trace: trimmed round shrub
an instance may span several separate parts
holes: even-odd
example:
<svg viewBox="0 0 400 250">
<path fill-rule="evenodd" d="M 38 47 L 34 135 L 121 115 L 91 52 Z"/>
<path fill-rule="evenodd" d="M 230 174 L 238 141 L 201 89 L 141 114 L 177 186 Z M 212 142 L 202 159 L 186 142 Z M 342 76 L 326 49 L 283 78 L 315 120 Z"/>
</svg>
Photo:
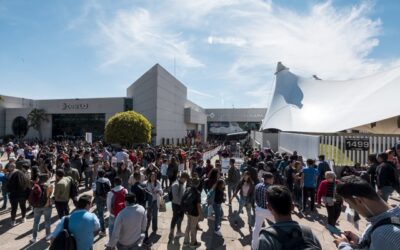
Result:
<svg viewBox="0 0 400 250">
<path fill-rule="evenodd" d="M 132 111 L 127 111 L 125 112 L 121 112 L 116 114 L 109 119 L 105 127 L 105 142 L 112 144 L 119 144 L 122 146 L 131 146 L 137 143 L 150 143 L 151 139 L 151 135 L 152 127 L 151 123 L 142 115 L 136 112 Z"/>
</svg>

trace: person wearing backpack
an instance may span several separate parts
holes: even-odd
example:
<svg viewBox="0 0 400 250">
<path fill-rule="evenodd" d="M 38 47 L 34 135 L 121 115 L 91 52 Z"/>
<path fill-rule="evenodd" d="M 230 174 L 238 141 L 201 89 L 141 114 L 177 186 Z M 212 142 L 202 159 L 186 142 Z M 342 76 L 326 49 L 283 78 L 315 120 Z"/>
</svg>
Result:
<svg viewBox="0 0 400 250">
<path fill-rule="evenodd" d="M 64 216 L 60 221 L 56 227 L 53 233 L 48 237 L 52 242 L 49 250 L 58 250 L 62 249 L 69 250 L 82 250 L 93 249 L 94 236 L 100 229 L 100 224 L 96 214 L 89 212 L 92 205 L 92 197 L 88 195 L 83 195 L 79 197 L 77 204 L 77 208 L 72 214 L 68 216 Z M 68 248 L 65 247 L 66 243 L 70 243 Z M 69 234 L 64 234 L 66 230 Z"/>
<path fill-rule="evenodd" d="M 147 196 L 148 198 L 149 194 L 146 188 L 146 185 L 143 184 L 141 179 L 141 174 L 137 172 L 134 172 L 133 175 L 134 183 L 131 187 L 131 193 L 135 194 L 135 199 L 137 204 L 141 205 L 142 207 L 146 208 Z"/>
<path fill-rule="evenodd" d="M 291 213 L 294 208 L 290 190 L 286 187 L 281 185 L 272 185 L 267 190 L 267 205 L 273 216 L 276 223 L 267 228 L 261 230 L 258 238 L 257 235 L 258 243 L 258 249 L 279 250 L 321 250 L 322 248 L 320 243 L 316 236 L 309 227 L 301 225 L 297 222 L 292 220 Z"/>
<path fill-rule="evenodd" d="M 200 217 L 205 217 L 202 216 L 201 201 L 201 195 L 198 189 L 199 184 L 200 186 L 200 181 L 197 175 L 194 175 L 190 180 L 189 186 L 182 197 L 182 201 L 181 206 L 188 219 L 187 226 L 185 231 L 184 240 L 183 246 L 190 246 L 190 248 L 198 248 L 201 244 L 196 240 L 198 222 Z"/>
<path fill-rule="evenodd" d="M 29 242 L 33 243 L 37 242 L 37 234 L 39 227 L 40 218 L 43 214 L 45 223 L 46 237 L 50 236 L 51 216 L 52 209 L 51 204 L 51 200 L 50 198 L 53 192 L 53 186 L 47 183 L 48 179 L 48 174 L 41 174 L 35 177 L 34 184 L 30 193 L 29 200 L 28 198 L 30 204 L 33 208 L 34 219 L 32 232 L 33 232 L 32 238 Z"/>
<path fill-rule="evenodd" d="M 64 176 L 65 174 L 63 169 L 57 169 L 56 172 L 56 182 L 54 190 L 54 195 L 55 205 L 57 212 L 58 216 L 60 219 L 64 216 L 69 214 L 69 207 L 68 203 L 71 196 L 71 190 L 72 180 L 70 177 Z"/>
<path fill-rule="evenodd" d="M 352 176 L 343 177 L 337 187 L 337 192 L 349 205 L 353 209 L 362 216 L 366 218 L 368 222 L 367 226 L 361 237 L 350 231 L 345 231 L 343 235 L 334 235 L 336 244 L 340 250 L 362 249 L 375 250 L 391 250 L 400 249 L 399 245 L 400 239 L 400 207 L 391 208 L 376 192 L 367 182 L 358 177 L 352 175 Z"/>
<path fill-rule="evenodd" d="M 104 219 L 104 210 L 106 206 L 106 202 L 108 193 L 111 189 L 111 185 L 110 180 L 104 177 L 105 173 L 105 171 L 101 169 L 98 172 L 98 178 L 94 184 L 93 185 L 93 194 L 94 194 L 97 211 L 100 222 L 101 229 L 99 235 L 101 236 L 105 236 L 106 234 L 105 224 Z"/>
<path fill-rule="evenodd" d="M 170 228 L 169 241 L 171 243 L 174 238 L 175 225 L 176 227 L 177 225 L 177 234 L 175 234 L 179 237 L 184 236 L 184 235 L 181 230 L 181 224 L 184 216 L 183 209 L 181 205 L 183 196 L 186 188 L 185 184 L 186 182 L 189 178 L 189 176 L 187 172 L 181 172 L 179 176 L 177 181 L 176 181 L 171 185 L 172 205 L 173 216 L 172 216 Z"/>
<path fill-rule="evenodd" d="M 122 186 L 122 181 L 120 177 L 115 177 L 114 181 L 115 187 L 111 189 L 107 196 L 107 208 L 110 213 L 109 218 L 108 225 L 109 223 L 109 237 L 111 238 L 115 220 L 119 212 L 124 208 L 125 208 L 125 196 L 128 192 L 129 191 Z"/>
</svg>

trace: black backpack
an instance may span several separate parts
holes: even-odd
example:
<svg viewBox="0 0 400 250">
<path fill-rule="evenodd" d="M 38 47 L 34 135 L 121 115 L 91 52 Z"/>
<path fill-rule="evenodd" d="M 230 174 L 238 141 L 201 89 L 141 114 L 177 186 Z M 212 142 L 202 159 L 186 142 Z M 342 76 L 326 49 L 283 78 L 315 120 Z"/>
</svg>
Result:
<svg viewBox="0 0 400 250">
<path fill-rule="evenodd" d="M 192 188 L 188 188 L 184 193 L 182 197 L 181 204 L 182 211 L 185 213 L 189 213 L 194 210 L 194 202 L 195 196 L 193 193 Z"/>
<path fill-rule="evenodd" d="M 400 217 L 390 217 L 381 220 L 372 227 L 367 236 L 365 240 L 361 241 L 358 245 L 359 250 L 360 249 L 369 248 L 371 241 L 372 235 L 374 231 L 375 230 L 379 227 L 385 225 L 394 225 L 400 228 Z"/>
<path fill-rule="evenodd" d="M 108 193 L 111 189 L 110 185 L 108 185 L 108 183 L 96 181 L 96 195 L 97 197 L 106 198 Z"/>
<path fill-rule="evenodd" d="M 77 248 L 76 240 L 74 236 L 70 232 L 68 227 L 69 225 L 69 216 L 65 216 L 64 219 L 64 225 L 63 229 L 56 237 L 52 243 L 49 249 L 50 250 L 76 250 Z"/>
<path fill-rule="evenodd" d="M 321 246 L 312 240 L 314 237 L 310 227 L 300 225 L 295 227 L 289 232 L 287 232 L 277 227 L 272 226 L 265 229 L 261 230 L 260 234 L 268 234 L 272 236 L 279 241 L 282 246 L 281 249 L 284 250 L 322 250 Z"/>
</svg>

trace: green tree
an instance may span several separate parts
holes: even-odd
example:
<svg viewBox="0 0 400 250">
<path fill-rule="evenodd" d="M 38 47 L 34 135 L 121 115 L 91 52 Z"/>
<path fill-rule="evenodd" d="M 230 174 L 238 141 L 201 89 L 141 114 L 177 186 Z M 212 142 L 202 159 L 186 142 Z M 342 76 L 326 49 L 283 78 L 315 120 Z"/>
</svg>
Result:
<svg viewBox="0 0 400 250">
<path fill-rule="evenodd" d="M 35 108 L 28 114 L 27 119 L 29 123 L 29 127 L 31 127 L 38 131 L 39 135 L 39 139 L 42 139 L 41 129 L 40 129 L 43 122 L 47 122 L 49 121 L 47 113 L 42 109 L 37 109 Z"/>
<path fill-rule="evenodd" d="M 112 143 L 119 144 L 125 146 L 131 146 L 136 143 L 150 143 L 151 139 L 152 126 L 150 122 L 142 115 L 136 112 L 132 111 L 127 111 L 118 113 L 111 117 L 108 121 L 105 128 L 105 139 L 107 143 Z"/>
</svg>

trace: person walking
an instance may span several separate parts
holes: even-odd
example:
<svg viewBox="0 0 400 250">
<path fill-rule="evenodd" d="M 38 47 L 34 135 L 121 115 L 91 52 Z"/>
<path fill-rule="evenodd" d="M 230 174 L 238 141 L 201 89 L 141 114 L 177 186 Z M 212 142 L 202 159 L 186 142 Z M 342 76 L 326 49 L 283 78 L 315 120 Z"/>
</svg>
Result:
<svg viewBox="0 0 400 250">
<path fill-rule="evenodd" d="M 120 177 L 116 177 L 114 180 L 115 187 L 111 189 L 111 190 L 107 195 L 107 210 L 110 212 L 108 224 L 109 224 L 109 237 L 111 238 L 113 230 L 115 220 L 120 211 L 124 208 L 125 208 L 125 197 L 128 192 L 129 191 L 122 186 L 122 181 Z"/>
<path fill-rule="evenodd" d="M 125 196 L 126 207 L 118 214 L 114 224 L 114 229 L 109 241 L 105 246 L 112 249 L 116 247 L 119 250 L 134 250 L 139 249 L 143 238 L 143 235 L 146 229 L 147 223 L 145 208 L 137 203 L 135 194 L 130 193 Z"/>
<path fill-rule="evenodd" d="M 267 228 L 262 230 L 259 236 L 257 236 L 257 240 L 259 243 L 259 249 L 313 249 L 318 250 L 322 249 L 320 242 L 316 236 L 309 227 L 301 225 L 292 219 L 291 213 L 293 210 L 293 203 L 290 190 L 287 187 L 279 185 L 274 185 L 267 189 L 266 198 L 267 196 L 268 209 L 272 214 L 276 223 Z"/>
<path fill-rule="evenodd" d="M 227 187 L 228 193 L 228 197 L 229 205 L 231 205 L 231 202 L 234 196 L 231 195 L 235 192 L 235 191 L 238 184 L 240 180 L 240 173 L 239 169 L 236 168 L 235 163 L 235 159 L 231 158 L 233 159 L 230 159 L 229 164 L 230 166 L 228 170 L 228 174 L 226 179 L 225 182 L 228 188 Z M 236 195 L 236 199 L 240 202 L 237 196 Z"/>
<path fill-rule="evenodd" d="M 184 236 L 181 229 L 181 224 L 184 216 L 183 209 L 181 206 L 182 198 L 185 192 L 186 187 L 185 185 L 186 181 L 190 178 L 187 172 L 181 172 L 181 173 L 178 178 L 178 180 L 174 182 L 171 186 L 172 202 L 172 207 L 173 215 L 171 221 L 169 237 L 169 240 L 171 243 L 174 238 L 175 225 L 176 227 L 177 225 L 177 232 L 176 236 L 179 237 Z"/>
<path fill-rule="evenodd" d="M 94 236 L 100 229 L 100 224 L 96 214 L 89 212 L 92 204 L 92 197 L 88 195 L 83 195 L 79 197 L 77 204 L 77 209 L 69 216 L 64 216 L 60 221 L 56 227 L 54 231 L 49 237 L 50 240 L 54 241 L 64 228 L 64 223 L 68 217 L 68 229 L 71 234 L 75 237 L 77 250 L 93 249 Z"/>
<path fill-rule="evenodd" d="M 253 229 L 252 238 L 252 242 L 251 242 L 253 250 L 257 250 L 259 242 L 258 240 L 262 225 L 265 219 L 274 220 L 270 210 L 268 210 L 267 203 L 267 189 L 272 185 L 274 181 L 274 177 L 272 173 L 268 172 L 268 173 L 264 174 L 263 179 L 264 181 L 256 185 L 255 190 L 255 206 L 256 204 L 255 213 L 255 221 Z"/>
<path fill-rule="evenodd" d="M 376 174 L 377 182 L 376 182 L 378 189 L 378 193 L 382 198 L 385 202 L 387 202 L 389 198 L 389 197 L 393 192 L 395 190 L 395 186 L 398 185 L 399 180 L 397 179 L 396 181 L 396 173 L 397 169 L 395 167 L 393 163 L 388 161 L 388 154 L 386 153 L 380 153 L 377 158 L 378 160 L 379 166 L 377 167 Z"/>
<path fill-rule="evenodd" d="M 57 169 L 56 172 L 56 182 L 54 190 L 54 195 L 55 205 L 59 219 L 66 215 L 69 215 L 69 207 L 68 203 L 70 198 L 70 191 L 72 183 L 72 179 L 69 177 L 64 176 L 64 170 L 62 169 Z"/>
<path fill-rule="evenodd" d="M 52 206 L 50 197 L 51 197 L 54 189 L 53 185 L 48 183 L 48 174 L 42 174 L 35 177 L 34 184 L 31 192 L 29 197 L 29 201 L 33 208 L 34 219 L 32 233 L 32 238 L 29 242 L 33 243 L 37 242 L 37 235 L 39 228 L 40 217 L 43 215 L 44 217 L 46 236 L 47 238 L 50 234 L 51 218 Z"/>
<path fill-rule="evenodd" d="M 22 222 L 26 222 L 26 202 L 29 194 L 30 186 L 30 182 L 28 178 L 24 174 L 21 170 L 16 169 L 14 162 L 8 166 L 10 172 L 9 177 L 7 184 L 7 189 L 9 192 L 9 198 L 11 205 L 11 226 L 16 226 L 16 213 L 19 204 L 21 211 Z"/>
<path fill-rule="evenodd" d="M 234 197 L 239 193 L 240 196 L 239 201 L 239 208 L 235 215 L 235 225 L 237 225 L 237 222 L 240 216 L 239 216 L 242 212 L 244 206 L 246 209 L 248 220 L 249 229 L 251 232 L 254 221 L 253 223 L 252 207 L 254 203 L 254 195 L 255 187 L 250 175 L 250 173 L 246 171 L 244 173 L 242 178 L 237 186 L 236 190 L 233 197 L 231 197 L 230 203 Z"/>
<path fill-rule="evenodd" d="M 104 211 L 106 207 L 108 191 L 109 193 L 111 190 L 111 185 L 110 181 L 106 178 L 104 177 L 105 175 L 105 171 L 101 169 L 99 169 L 97 174 L 98 178 L 94 184 L 93 185 L 93 192 L 95 200 L 96 208 L 98 216 L 100 223 L 100 231 L 99 235 L 101 236 L 105 236 L 106 234 L 105 224 L 104 219 Z"/>
</svg>

